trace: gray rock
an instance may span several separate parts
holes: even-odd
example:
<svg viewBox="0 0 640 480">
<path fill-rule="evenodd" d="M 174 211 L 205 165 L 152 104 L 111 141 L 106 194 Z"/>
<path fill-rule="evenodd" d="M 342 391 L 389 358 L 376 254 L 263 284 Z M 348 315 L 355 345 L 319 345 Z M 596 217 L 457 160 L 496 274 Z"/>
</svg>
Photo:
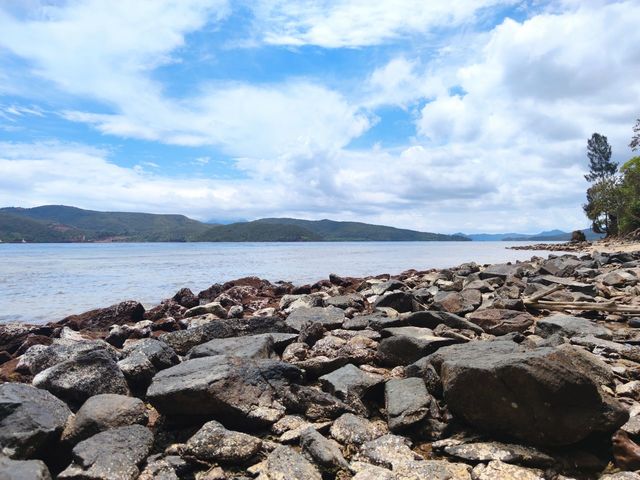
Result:
<svg viewBox="0 0 640 480">
<path fill-rule="evenodd" d="M 287 326 L 296 331 L 300 332 L 306 324 L 319 323 L 327 329 L 332 329 L 341 327 L 345 319 L 345 315 L 343 310 L 333 307 L 305 307 L 299 308 L 290 313 L 286 320 Z"/>
<path fill-rule="evenodd" d="M 322 477 L 316 467 L 303 456 L 291 448 L 286 446 L 279 446 L 270 453 L 259 469 L 259 475 L 256 480 L 322 480 Z"/>
<path fill-rule="evenodd" d="M 494 353 L 479 341 L 469 345 L 463 356 L 457 355 L 457 351 L 441 354 L 445 359 L 440 368 L 445 400 L 451 412 L 481 430 L 508 435 L 529 443 L 547 446 L 558 446 L 574 444 L 595 432 L 610 434 L 622 425 L 629 418 L 626 410 L 613 398 L 603 391 L 601 385 L 612 384 L 612 373 L 609 367 L 597 357 L 576 347 L 565 345 L 556 348 L 548 347 L 504 353 Z"/>
<path fill-rule="evenodd" d="M 198 305 L 187 310 L 184 314 L 185 318 L 208 314 L 212 314 L 224 320 L 227 316 L 227 311 L 220 303 L 216 302 L 212 302 L 202 305 Z"/>
<path fill-rule="evenodd" d="M 388 434 L 363 444 L 354 459 L 364 461 L 375 465 L 394 469 L 398 466 L 414 460 L 422 460 L 421 457 L 410 449 L 411 443 L 407 438 L 396 435 Z"/>
<path fill-rule="evenodd" d="M 572 276 L 577 268 L 579 268 L 583 266 L 582 262 L 576 257 L 571 255 L 564 255 L 559 257 L 551 258 L 543 262 L 540 268 L 541 271 L 557 277 L 565 277 Z"/>
<path fill-rule="evenodd" d="M 189 352 L 186 358 L 195 358 L 219 355 L 224 355 L 256 359 L 267 359 L 275 356 L 274 347 L 274 341 L 270 334 L 261 334 L 257 335 L 250 335 L 239 337 L 231 337 L 211 340 L 203 344 L 193 347 Z"/>
<path fill-rule="evenodd" d="M 3 454 L 15 459 L 25 459 L 40 456 L 57 442 L 71 413 L 66 404 L 45 390 L 41 390 L 25 384 L 11 383 L 0 384 L 0 447 Z"/>
<path fill-rule="evenodd" d="M 455 314 L 465 314 L 473 311 L 481 305 L 482 301 L 482 295 L 479 290 L 467 289 L 460 292 L 439 292 L 435 297 L 432 307 L 437 310 L 444 311 Z"/>
<path fill-rule="evenodd" d="M 147 410 L 143 402 L 137 398 L 114 394 L 99 394 L 88 399 L 68 423 L 62 435 L 63 440 L 73 445 L 107 429 L 139 424 L 146 425 L 148 418 Z"/>
<path fill-rule="evenodd" d="M 361 398 L 376 386 L 381 384 L 384 380 L 382 376 L 365 372 L 352 364 L 348 364 L 341 368 L 319 378 L 319 380 L 324 390 L 334 395 L 343 401 L 347 401 L 353 398 Z"/>
<path fill-rule="evenodd" d="M 352 294 L 348 295 L 343 295 L 331 297 L 325 300 L 325 306 L 333 306 L 345 310 L 348 308 L 352 308 L 360 310 L 364 307 L 364 299 L 361 295 L 357 294 Z"/>
<path fill-rule="evenodd" d="M 551 337 L 552 335 L 559 334 L 565 337 L 570 338 L 577 336 L 593 336 L 597 338 L 608 340 L 612 340 L 612 332 L 608 329 L 590 320 L 583 318 L 557 314 L 540 320 L 536 323 L 535 334 L 545 338 Z"/>
<path fill-rule="evenodd" d="M 433 329 L 442 324 L 454 329 L 469 330 L 479 334 L 483 333 L 483 329 L 477 325 L 457 315 L 448 312 L 432 311 L 427 311 L 415 312 L 409 315 L 404 318 L 409 325 L 413 326 L 429 328 Z"/>
<path fill-rule="evenodd" d="M 0 454 L 0 479 L 5 480 L 51 480 L 51 475 L 45 463 L 39 460 L 13 460 Z"/>
<path fill-rule="evenodd" d="M 188 360 L 180 364 L 160 372 L 155 377 L 147 392 L 147 400 L 162 414 L 188 416 L 208 415 L 250 428 L 268 425 L 278 420 L 284 413 L 284 408 L 279 403 L 280 397 L 290 382 L 299 382 L 302 378 L 302 371 L 293 365 L 273 360 L 254 360 L 243 358 L 220 356 L 212 356 Z"/>
<path fill-rule="evenodd" d="M 490 308 L 473 312 L 467 316 L 468 320 L 479 326 L 486 332 L 493 335 L 499 336 L 514 332 L 524 332 L 533 324 L 534 319 L 529 313 L 512 310 Z"/>
<path fill-rule="evenodd" d="M 92 341 L 68 341 L 59 339 L 51 345 L 35 345 L 31 347 L 21 356 L 16 368 L 17 372 L 18 371 L 35 375 L 44 370 L 64 361 L 73 360 L 78 356 L 88 352 L 97 351 L 105 351 L 115 360 L 117 360 L 117 355 L 114 349 L 108 344 L 100 340 Z"/>
<path fill-rule="evenodd" d="M 103 350 L 97 350 L 80 354 L 74 358 L 57 364 L 44 370 L 35 376 L 32 385 L 49 391 L 72 406 L 79 406 L 90 397 L 102 393 L 128 394 L 129 390 L 124 375 L 111 355 Z"/>
<path fill-rule="evenodd" d="M 385 385 L 385 403 L 389 428 L 394 433 L 400 432 L 415 425 L 425 419 L 429 413 L 429 406 L 431 402 L 431 398 L 422 379 L 413 377 L 404 379 L 392 379 L 387 381 Z"/>
<path fill-rule="evenodd" d="M 372 285 L 371 290 L 375 295 L 382 295 L 388 292 L 405 289 L 406 285 L 402 282 L 395 279 L 391 279 L 377 284 Z"/>
<path fill-rule="evenodd" d="M 418 310 L 417 303 L 414 298 L 410 293 L 398 291 L 396 292 L 387 293 L 377 299 L 374 303 L 374 308 L 389 307 L 401 313 L 406 312 L 410 312 Z"/>
<path fill-rule="evenodd" d="M 510 276 L 521 276 L 523 271 L 523 266 L 516 264 L 495 264 L 491 265 L 479 273 L 480 279 L 487 279 L 496 277 L 498 278 L 505 279 Z"/>
<path fill-rule="evenodd" d="M 330 394 L 313 387 L 293 384 L 288 390 L 282 400 L 288 411 L 302 414 L 308 419 L 312 421 L 324 421 L 334 419 L 345 413 L 353 413 L 353 408 Z"/>
<path fill-rule="evenodd" d="M 603 353 L 609 355 L 617 355 L 623 358 L 636 362 L 640 362 L 640 347 L 633 345 L 629 345 L 616 342 L 595 337 L 591 335 L 581 335 L 579 336 L 575 336 L 570 339 L 571 344 L 583 346 L 593 352 Z"/>
<path fill-rule="evenodd" d="M 488 462 L 496 460 L 507 463 L 511 463 L 519 465 L 543 468 L 552 466 L 557 462 L 554 458 L 547 454 L 537 449 L 527 446 L 497 442 L 474 442 L 457 445 L 446 446 L 444 450 L 448 455 L 473 463 Z"/>
<path fill-rule="evenodd" d="M 492 461 L 486 465 L 482 464 L 477 465 L 472 471 L 471 476 L 472 480 L 494 480 L 498 479 L 503 480 L 545 480 L 544 474 L 541 470 L 533 469 L 529 469 L 497 461 Z"/>
<path fill-rule="evenodd" d="M 97 434 L 77 444 L 72 451 L 73 463 L 58 476 L 59 479 L 68 479 L 81 480 L 85 479 L 106 480 L 135 480 L 140 473 L 138 468 L 150 453 L 154 439 L 152 433 L 145 427 L 138 425 L 134 425 L 107 430 Z"/>
<path fill-rule="evenodd" d="M 335 441 L 326 438 L 313 428 L 308 428 L 300 435 L 300 445 L 303 451 L 311 457 L 316 463 L 325 468 L 334 471 L 342 469 L 348 471 L 349 465 L 342 454 L 340 447 Z"/>
<path fill-rule="evenodd" d="M 442 460 L 422 460 L 418 461 L 410 461 L 401 463 L 394 468 L 395 478 L 405 480 L 421 480 L 425 479 L 434 480 L 470 480 L 470 473 L 471 468 L 467 465 L 463 464 L 452 463 Z"/>
<path fill-rule="evenodd" d="M 628 271 L 622 270 L 617 270 L 597 276 L 595 281 L 601 281 L 604 285 L 616 287 L 622 287 L 626 285 L 634 285 L 639 281 L 636 275 Z"/>
<path fill-rule="evenodd" d="M 186 455 L 195 457 L 199 460 L 206 462 L 227 463 L 233 463 L 244 462 L 254 457 L 262 449 L 262 440 L 244 433 L 228 430 L 221 424 L 215 421 L 211 421 L 204 424 L 200 430 L 188 440 L 185 446 L 184 451 Z"/>
<path fill-rule="evenodd" d="M 462 342 L 458 339 L 434 336 L 430 337 L 425 336 L 418 338 L 413 336 L 397 335 L 382 340 L 378 346 L 377 358 L 381 365 L 390 366 L 406 365 L 414 362 L 421 358 L 430 354 L 442 347 Z"/>
<path fill-rule="evenodd" d="M 124 358 L 117 363 L 123 373 L 130 387 L 134 390 L 146 390 L 153 377 L 157 372 L 179 363 L 179 358 L 173 349 L 165 343 L 155 339 L 145 339 L 134 343 L 125 347 L 123 351 Z"/>
<path fill-rule="evenodd" d="M 571 291 L 579 292 L 591 296 L 595 296 L 597 292 L 593 284 L 585 283 L 576 281 L 571 278 L 559 277 L 551 275 L 542 275 L 531 278 L 530 283 L 538 283 L 544 285 L 563 285 Z"/>
<path fill-rule="evenodd" d="M 346 445 L 360 445 L 364 443 L 380 437 L 388 433 L 387 427 L 381 422 L 372 422 L 360 416 L 355 415 L 351 413 L 345 413 L 334 421 L 330 429 L 331 436 L 336 440 Z"/>
</svg>

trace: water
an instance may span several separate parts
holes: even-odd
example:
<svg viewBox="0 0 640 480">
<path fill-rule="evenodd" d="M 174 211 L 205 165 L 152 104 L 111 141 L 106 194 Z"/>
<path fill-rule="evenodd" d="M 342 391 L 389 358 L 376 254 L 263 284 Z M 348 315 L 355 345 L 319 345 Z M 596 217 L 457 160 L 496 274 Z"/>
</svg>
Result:
<svg viewBox="0 0 640 480">
<path fill-rule="evenodd" d="M 0 321 L 48 322 L 58 320 L 68 315 L 130 299 L 138 300 L 146 306 L 152 306 L 169 297 L 182 287 L 189 287 L 196 293 L 213 284 L 245 276 L 258 276 L 272 281 L 285 280 L 298 284 L 311 283 L 327 277 L 331 273 L 349 276 L 364 276 L 385 273 L 396 274 L 411 268 L 420 269 L 452 267 L 464 262 L 493 263 L 528 259 L 537 252 L 507 250 L 508 242 L 348 242 L 344 243 L 125 243 L 103 244 L 0 244 Z"/>
</svg>

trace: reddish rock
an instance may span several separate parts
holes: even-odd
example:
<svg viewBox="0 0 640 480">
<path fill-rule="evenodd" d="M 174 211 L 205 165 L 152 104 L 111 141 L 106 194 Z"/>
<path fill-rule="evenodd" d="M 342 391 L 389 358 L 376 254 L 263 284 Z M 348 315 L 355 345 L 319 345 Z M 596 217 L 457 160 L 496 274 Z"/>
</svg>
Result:
<svg viewBox="0 0 640 480">
<path fill-rule="evenodd" d="M 169 299 L 164 301 L 159 305 L 145 312 L 144 319 L 156 322 L 167 317 L 182 318 L 187 309 L 173 300 Z"/>
<path fill-rule="evenodd" d="M 523 332 L 533 324 L 534 319 L 529 313 L 514 310 L 500 309 L 493 308 L 489 309 L 481 310 L 472 313 L 467 317 L 469 321 L 479 326 L 486 332 L 491 334 L 501 336 L 513 332 Z"/>
<path fill-rule="evenodd" d="M 199 298 L 188 288 L 181 288 L 172 298 L 172 300 L 182 306 L 188 309 L 199 305 Z"/>
<path fill-rule="evenodd" d="M 621 429 L 612 436 L 613 450 L 613 455 L 617 466 L 624 470 L 636 470 L 640 469 L 640 446 L 630 439 L 629 435 Z"/>
</svg>

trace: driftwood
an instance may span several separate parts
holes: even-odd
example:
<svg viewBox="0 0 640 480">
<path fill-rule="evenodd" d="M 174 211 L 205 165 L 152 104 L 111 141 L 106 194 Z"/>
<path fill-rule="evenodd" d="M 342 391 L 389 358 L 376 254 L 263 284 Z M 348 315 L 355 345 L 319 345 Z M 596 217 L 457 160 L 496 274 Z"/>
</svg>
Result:
<svg viewBox="0 0 640 480">
<path fill-rule="evenodd" d="M 543 298 L 563 288 L 563 285 L 557 285 L 549 289 L 535 294 L 523 300 L 525 306 L 531 308 L 558 311 L 572 310 L 593 311 L 609 312 L 614 313 L 640 314 L 640 305 L 626 305 L 620 304 L 614 301 L 604 302 L 580 302 L 558 301 L 544 301 Z"/>
</svg>

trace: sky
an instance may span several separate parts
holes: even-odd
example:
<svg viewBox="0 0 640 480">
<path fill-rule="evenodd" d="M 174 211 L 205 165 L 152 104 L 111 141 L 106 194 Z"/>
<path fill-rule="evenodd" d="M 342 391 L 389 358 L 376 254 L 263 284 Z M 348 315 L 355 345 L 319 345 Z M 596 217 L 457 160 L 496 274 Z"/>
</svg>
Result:
<svg viewBox="0 0 640 480">
<path fill-rule="evenodd" d="M 28 207 L 46 204 L 62 204 L 97 210 L 179 213 L 201 220 L 229 221 L 273 217 L 361 221 L 436 232 L 535 232 L 557 228 L 568 230 L 589 226 L 580 206 L 585 202 L 586 142 L 594 131 L 607 136 L 613 148 L 613 160 L 623 162 L 634 156 L 628 146 L 640 107 L 640 0 L 614 1 L 584 0 L 187 0 L 0 0 L 0 205 Z"/>
</svg>

